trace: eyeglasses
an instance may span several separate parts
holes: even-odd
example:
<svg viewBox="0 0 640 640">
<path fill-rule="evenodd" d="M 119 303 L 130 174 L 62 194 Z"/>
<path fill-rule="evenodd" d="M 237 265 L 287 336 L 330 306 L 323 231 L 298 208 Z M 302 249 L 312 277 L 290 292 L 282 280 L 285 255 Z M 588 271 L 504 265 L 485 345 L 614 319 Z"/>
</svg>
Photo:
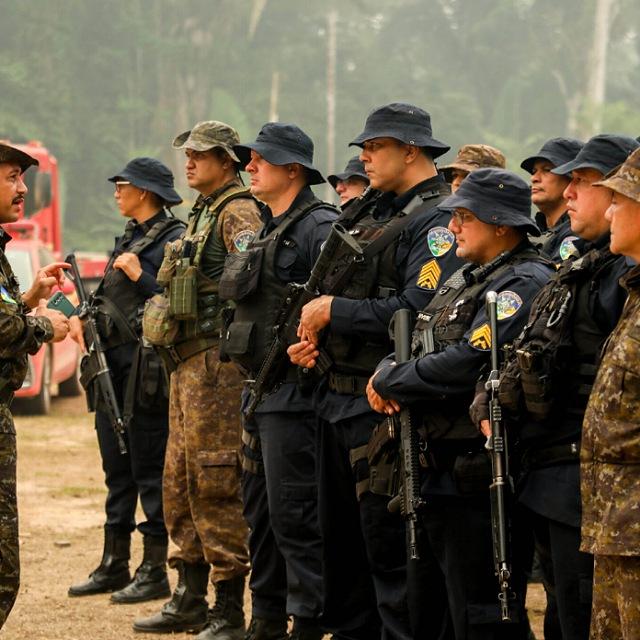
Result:
<svg viewBox="0 0 640 640">
<path fill-rule="evenodd" d="M 121 190 L 122 186 L 130 185 L 131 183 L 128 181 L 116 181 L 115 184 L 115 189 L 118 194 Z"/>
<path fill-rule="evenodd" d="M 476 219 L 476 216 L 469 212 L 461 212 L 457 210 L 454 210 L 451 215 L 451 219 L 456 225 L 461 227 L 470 222 Z"/>
</svg>

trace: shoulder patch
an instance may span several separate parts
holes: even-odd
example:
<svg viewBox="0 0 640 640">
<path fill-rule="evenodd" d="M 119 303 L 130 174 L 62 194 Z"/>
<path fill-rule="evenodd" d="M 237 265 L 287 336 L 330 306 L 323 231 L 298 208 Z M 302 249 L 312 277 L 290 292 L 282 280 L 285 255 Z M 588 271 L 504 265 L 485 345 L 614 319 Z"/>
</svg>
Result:
<svg viewBox="0 0 640 640">
<path fill-rule="evenodd" d="M 508 290 L 499 293 L 497 299 L 497 320 L 503 320 L 512 316 L 520 309 L 523 303 L 522 298 L 516 293 Z"/>
<path fill-rule="evenodd" d="M 249 229 L 245 229 L 240 232 L 234 237 L 233 241 L 234 245 L 238 251 L 245 251 L 250 243 L 256 235 L 254 231 Z"/>
<path fill-rule="evenodd" d="M 559 248 L 559 253 L 560 257 L 563 261 L 572 256 L 579 257 L 579 252 L 577 248 L 574 243 L 574 241 L 579 239 L 578 237 L 572 235 L 564 238 Z"/>
<path fill-rule="evenodd" d="M 422 288 L 430 290 L 435 290 L 438 285 L 442 271 L 436 259 L 434 258 L 425 263 L 422 267 L 418 276 L 417 285 Z"/>
<path fill-rule="evenodd" d="M 491 330 L 488 323 L 484 323 L 473 331 L 469 338 L 469 344 L 473 347 L 479 350 L 486 351 L 490 350 L 491 346 Z"/>
<path fill-rule="evenodd" d="M 0 299 L 4 302 L 10 304 L 17 305 L 17 302 L 11 297 L 9 293 L 5 288 L 5 287 L 0 285 Z"/>
<path fill-rule="evenodd" d="M 440 257 L 444 255 L 452 248 L 455 239 L 454 235 L 448 228 L 439 226 L 441 227 L 434 227 L 428 231 L 428 246 L 432 255 L 436 257 Z"/>
</svg>

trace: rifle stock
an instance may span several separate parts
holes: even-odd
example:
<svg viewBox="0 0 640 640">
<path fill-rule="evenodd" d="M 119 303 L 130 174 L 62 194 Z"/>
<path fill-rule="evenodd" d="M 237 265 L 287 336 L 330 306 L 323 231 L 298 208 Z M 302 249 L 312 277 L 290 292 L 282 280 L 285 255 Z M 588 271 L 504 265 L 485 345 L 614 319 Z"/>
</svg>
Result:
<svg viewBox="0 0 640 640">
<path fill-rule="evenodd" d="M 413 560 L 419 559 L 419 553 L 417 539 L 417 528 L 418 512 L 424 503 L 420 495 L 419 462 L 418 449 L 418 433 L 412 428 L 409 408 L 405 408 L 394 418 L 400 425 L 400 494 L 389 502 L 388 509 L 392 512 L 400 510 L 405 519 L 408 533 L 407 548 L 408 556 Z M 410 360 L 411 352 L 411 312 L 407 309 L 400 309 L 394 314 L 393 323 L 395 354 L 396 362 L 400 363 Z"/>
<path fill-rule="evenodd" d="M 334 223 L 306 283 L 302 284 L 291 283 L 282 311 L 274 329 L 274 338 L 254 380 L 250 381 L 249 401 L 244 413 L 248 419 L 252 416 L 270 384 L 276 382 L 278 371 L 285 361 L 287 347 L 297 340 L 297 332 L 301 311 L 304 305 L 320 295 L 319 286 L 331 268 L 333 259 L 341 245 L 346 244 L 355 257 L 362 256 L 362 249 L 351 235 L 339 223 Z"/>
<path fill-rule="evenodd" d="M 511 617 L 509 605 L 512 598 L 509 529 L 507 506 L 510 488 L 509 480 L 507 440 L 498 396 L 499 388 L 499 353 L 497 323 L 497 294 L 493 290 L 486 293 L 486 305 L 491 333 L 491 372 L 485 386 L 490 395 L 490 412 L 491 435 L 487 442 L 486 448 L 490 451 L 492 467 L 492 483 L 490 487 L 491 512 L 494 567 L 499 586 L 498 598 L 501 610 L 502 621 L 510 621 Z"/>
<path fill-rule="evenodd" d="M 95 311 L 88 296 L 81 279 L 75 255 L 71 253 L 65 260 L 71 265 L 71 274 L 80 302 L 78 309 L 78 315 L 85 323 L 91 342 L 89 356 L 95 358 L 97 362 L 97 372 L 95 377 L 98 383 L 98 388 L 111 422 L 118 445 L 119 450 L 122 455 L 128 453 L 124 439 L 125 424 L 113 383 L 109 366 L 105 354 L 105 349 L 102 343 L 96 322 Z"/>
</svg>

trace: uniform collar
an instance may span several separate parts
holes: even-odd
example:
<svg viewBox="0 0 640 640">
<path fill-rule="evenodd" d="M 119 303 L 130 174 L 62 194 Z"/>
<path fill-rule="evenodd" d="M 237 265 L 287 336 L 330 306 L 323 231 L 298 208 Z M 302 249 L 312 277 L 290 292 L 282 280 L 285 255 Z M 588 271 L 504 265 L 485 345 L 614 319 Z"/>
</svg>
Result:
<svg viewBox="0 0 640 640">
<path fill-rule="evenodd" d="M 556 229 L 560 227 L 563 223 L 570 220 L 567 210 L 561 215 L 553 226 L 554 227 L 549 228 L 547 224 L 547 219 L 541 211 L 537 211 L 535 215 L 535 221 L 541 232 L 543 233 L 551 229 Z"/>
<path fill-rule="evenodd" d="M 211 205 L 220 195 L 233 186 L 243 186 L 239 178 L 234 178 L 234 179 L 226 183 L 207 196 L 200 194 L 197 198 L 189 215 L 189 217 L 200 212 L 204 208 Z"/>
<path fill-rule="evenodd" d="M 303 204 L 315 198 L 315 196 L 312 190 L 309 186 L 304 186 L 296 196 L 288 209 L 283 213 L 278 216 L 273 217 L 271 210 L 267 205 L 261 210 L 261 218 L 265 228 L 268 226 L 270 230 L 278 226 L 285 218 L 289 213 Z"/>
</svg>

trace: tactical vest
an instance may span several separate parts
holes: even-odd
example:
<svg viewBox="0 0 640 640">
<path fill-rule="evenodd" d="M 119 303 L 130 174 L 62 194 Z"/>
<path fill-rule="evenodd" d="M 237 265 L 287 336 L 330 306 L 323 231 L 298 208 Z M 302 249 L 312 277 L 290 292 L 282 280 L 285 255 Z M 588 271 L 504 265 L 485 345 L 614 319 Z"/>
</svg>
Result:
<svg viewBox="0 0 640 640">
<path fill-rule="evenodd" d="M 607 248 L 593 249 L 577 260 L 562 264 L 553 280 L 540 291 L 531 310 L 528 323 L 507 354 L 501 373 L 500 399 L 503 406 L 516 414 L 524 410 L 536 421 L 546 420 L 554 414 L 574 416 L 580 424 L 597 370 L 597 353 L 608 333 L 607 329 L 599 326 L 589 309 L 589 299 L 598 288 L 604 271 L 617 259 Z"/>
<path fill-rule="evenodd" d="M 219 215 L 224 208 L 233 200 L 240 198 L 252 199 L 249 188 L 233 183 L 215 198 L 209 196 L 198 201 L 192 213 L 184 236 L 167 247 L 163 263 L 158 274 L 158 282 L 168 287 L 171 315 L 179 321 L 176 344 L 194 339 L 217 340 L 222 326 L 222 313 L 225 305 L 221 303 L 218 294 L 218 281 L 208 277 L 201 271 L 201 262 L 205 246 L 210 239 L 214 239 L 221 233 Z M 204 215 L 204 224 L 198 224 Z"/>
<path fill-rule="evenodd" d="M 148 295 L 142 293 L 136 283 L 129 279 L 123 271 L 112 267 L 113 263 L 120 253 L 114 253 L 105 270 L 105 274 L 92 299 L 92 305 L 98 307 L 98 328 L 107 348 L 111 348 L 125 343 L 137 340 L 141 330 L 141 316 Z M 183 222 L 173 217 L 166 217 L 153 224 L 146 234 L 125 248 L 126 252 L 138 255 L 151 245 L 162 240 L 172 229 L 185 226 Z"/>
<path fill-rule="evenodd" d="M 412 355 L 416 358 L 442 351 L 448 346 L 459 344 L 470 329 L 473 321 L 484 302 L 484 296 L 491 283 L 503 276 L 515 266 L 524 262 L 535 262 L 553 265 L 550 261 L 540 255 L 534 247 L 524 244 L 510 252 L 504 252 L 488 263 L 480 266 L 466 265 L 454 273 L 439 290 L 425 309 L 419 313 L 412 337 Z M 476 440 L 479 433 L 469 417 L 468 410 L 471 399 L 462 398 L 458 400 L 449 397 L 431 401 L 423 417 L 429 440 Z"/>
<path fill-rule="evenodd" d="M 254 237 L 246 251 L 228 256 L 221 282 L 221 293 L 223 298 L 233 300 L 235 304 L 233 320 L 226 328 L 220 350 L 245 372 L 255 374 L 259 369 L 274 338 L 273 328 L 279 324 L 281 314 L 286 305 L 286 298 L 291 284 L 281 280 L 277 275 L 276 258 L 282 246 L 294 247 L 294 243 L 287 235 L 288 228 L 317 208 L 334 208 L 328 204 L 315 198 L 299 205 L 288 212 L 282 221 L 263 238 Z"/>
<path fill-rule="evenodd" d="M 323 292 L 355 300 L 371 298 L 385 298 L 393 296 L 403 287 L 404 281 L 396 266 L 395 258 L 402 232 L 415 217 L 439 205 L 448 193 L 448 187 L 443 184 L 416 194 L 422 198 L 424 204 L 407 215 L 401 212 L 389 219 L 377 220 L 373 216 L 380 193 L 371 191 L 347 208 L 339 220 L 363 249 L 364 258 L 354 263 L 352 255 L 346 247 L 334 258 L 335 267 L 324 281 Z M 324 348 L 332 361 L 330 376 L 344 376 L 367 379 L 374 371 L 377 364 L 393 349 L 387 335 L 350 336 L 337 334 L 330 331 Z M 354 384 L 354 392 L 359 392 L 358 384 Z"/>
</svg>

